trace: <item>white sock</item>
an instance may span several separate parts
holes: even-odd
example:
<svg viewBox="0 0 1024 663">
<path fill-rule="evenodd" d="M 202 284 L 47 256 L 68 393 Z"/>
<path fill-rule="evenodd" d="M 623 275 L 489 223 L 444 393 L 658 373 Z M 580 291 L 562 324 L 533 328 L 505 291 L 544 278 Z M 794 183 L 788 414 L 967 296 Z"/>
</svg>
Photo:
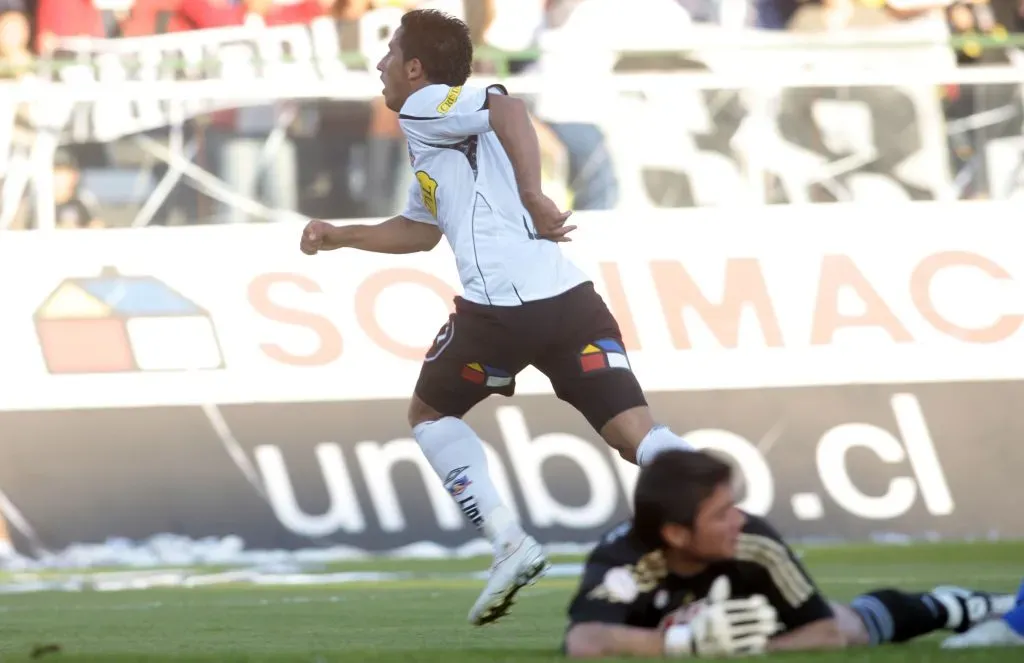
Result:
<svg viewBox="0 0 1024 663">
<path fill-rule="evenodd" d="M 928 595 L 944 606 L 947 612 L 947 622 L 945 628 L 949 630 L 955 630 L 960 627 L 964 619 L 964 605 L 961 600 L 954 595 L 942 592 L 937 592 Z"/>
<path fill-rule="evenodd" d="M 503 503 L 489 475 L 485 452 L 482 441 L 466 423 L 456 417 L 445 417 L 435 421 L 419 423 L 412 431 L 424 454 L 448 491 L 467 517 L 498 550 L 508 544 L 518 543 L 524 535 L 520 525 L 512 513 Z"/>
<path fill-rule="evenodd" d="M 656 425 L 647 434 L 641 442 L 636 451 L 637 464 L 641 466 L 647 465 L 661 452 L 674 449 L 689 451 L 693 451 L 694 447 L 663 425 Z"/>
</svg>

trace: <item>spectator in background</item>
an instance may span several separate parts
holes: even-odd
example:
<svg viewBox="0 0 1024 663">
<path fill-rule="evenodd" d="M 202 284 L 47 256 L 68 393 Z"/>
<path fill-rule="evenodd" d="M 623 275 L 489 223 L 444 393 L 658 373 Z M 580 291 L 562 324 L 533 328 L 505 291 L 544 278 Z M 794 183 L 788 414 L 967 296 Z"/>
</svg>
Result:
<svg viewBox="0 0 1024 663">
<path fill-rule="evenodd" d="M 239 194 L 254 199 L 259 195 L 274 210 L 293 212 L 298 209 L 298 167 L 296 144 L 287 133 L 274 154 L 267 153 L 267 139 L 284 113 L 293 113 L 294 109 L 287 103 L 275 103 L 267 106 L 246 107 L 214 114 L 212 125 L 206 135 L 209 161 L 221 178 Z M 303 0 L 286 4 L 280 0 L 242 0 L 234 2 L 219 2 L 212 0 L 181 0 L 180 13 L 192 26 L 202 29 L 245 25 L 257 29 L 264 27 L 306 23 L 333 11 L 333 0 Z M 235 223 L 248 221 L 248 213 L 226 203 L 222 208 L 221 221 Z"/>
<path fill-rule="evenodd" d="M 34 58 L 29 48 L 30 36 L 30 24 L 21 2 L 7 0 L 0 5 L 0 78 L 20 78 L 25 74 L 31 71 Z"/>
<path fill-rule="evenodd" d="M 45 55 L 53 52 L 57 45 L 57 40 L 62 37 L 86 37 L 103 38 L 107 36 L 107 30 L 100 10 L 94 5 L 93 0 L 39 0 L 37 8 L 37 30 L 36 47 L 38 52 Z"/>
<path fill-rule="evenodd" d="M 631 11 L 656 0 L 646 0 L 626 9 L 615 0 L 546 0 L 544 4 L 542 53 L 534 72 L 543 78 L 542 88 L 537 96 L 534 112 L 546 125 L 568 153 L 568 187 L 572 196 L 572 208 L 579 210 L 607 210 L 615 207 L 619 197 L 619 184 L 608 142 L 599 122 L 615 105 L 617 94 L 614 88 L 594 82 L 612 74 L 617 56 L 607 39 L 594 39 L 595 35 L 616 34 L 623 11 Z"/>
<path fill-rule="evenodd" d="M 220 27 L 239 26 L 247 24 L 268 26 L 306 23 L 331 11 L 335 0 L 180 0 L 180 13 L 192 26 L 199 29 Z"/>
<path fill-rule="evenodd" d="M 989 145 L 996 141 L 1020 135 L 1021 117 L 1020 86 L 1014 83 L 945 85 L 944 108 L 949 124 L 950 156 L 957 182 L 962 186 L 960 197 L 968 199 L 984 199 L 992 195 L 988 159 Z M 1019 0 L 990 4 L 987 0 L 956 1 L 945 9 L 951 33 L 967 39 L 955 52 L 958 66 L 1003 65 L 1012 62 L 1006 48 L 980 46 L 980 38 L 1004 38 L 1008 35 L 1007 24 L 1015 28 Z M 973 118 L 981 120 L 973 123 L 963 121 Z M 1004 185 L 1000 181 L 997 186 L 1000 191 Z"/>
<path fill-rule="evenodd" d="M 12 211 L 20 208 L 21 189 L 15 178 L 8 178 L 13 171 L 27 169 L 34 135 L 28 104 L 14 104 L 0 97 L 0 212 L 8 205 Z M 13 0 L 2 0 L 0 4 L 0 79 L 21 79 L 32 72 L 33 57 L 29 49 L 30 35 L 29 21 L 23 3 Z M 16 228 L 24 226 L 24 214 L 12 216 L 13 224 L 8 227 Z"/>
<path fill-rule="evenodd" d="M 80 186 L 80 175 L 76 161 L 70 153 L 60 149 L 55 156 L 54 169 L 55 224 L 59 229 L 104 228 L 103 221 L 97 217 L 95 210 L 95 200 L 91 193 Z"/>
<path fill-rule="evenodd" d="M 127 15 L 120 20 L 119 26 L 121 37 L 133 37 L 189 30 L 192 26 L 180 15 L 182 0 L 134 0 Z"/>
</svg>

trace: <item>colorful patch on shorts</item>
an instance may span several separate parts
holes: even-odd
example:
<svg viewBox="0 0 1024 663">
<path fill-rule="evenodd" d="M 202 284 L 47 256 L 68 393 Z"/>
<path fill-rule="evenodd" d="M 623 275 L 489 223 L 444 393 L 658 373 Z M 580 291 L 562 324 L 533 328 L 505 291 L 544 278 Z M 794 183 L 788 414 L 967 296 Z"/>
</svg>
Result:
<svg viewBox="0 0 1024 663">
<path fill-rule="evenodd" d="M 601 339 L 587 345 L 580 351 L 579 358 L 580 366 L 583 373 L 589 373 L 606 370 L 616 369 L 631 370 L 625 350 L 619 342 L 613 339 Z"/>
<path fill-rule="evenodd" d="M 493 367 L 484 365 L 477 362 L 473 362 L 465 365 L 462 369 L 461 376 L 466 380 L 475 384 L 482 385 L 491 388 L 499 388 L 507 386 L 511 384 L 513 379 L 512 375 L 506 371 Z"/>
</svg>

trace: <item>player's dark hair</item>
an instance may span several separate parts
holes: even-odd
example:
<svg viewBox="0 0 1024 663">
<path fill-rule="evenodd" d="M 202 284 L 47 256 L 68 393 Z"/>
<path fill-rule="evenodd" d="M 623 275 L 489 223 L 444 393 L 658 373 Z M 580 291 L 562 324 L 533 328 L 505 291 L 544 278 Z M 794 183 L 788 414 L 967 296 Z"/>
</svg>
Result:
<svg viewBox="0 0 1024 663">
<path fill-rule="evenodd" d="M 641 470 L 635 487 L 634 504 L 633 532 L 644 545 L 654 548 L 664 545 L 661 530 L 667 524 L 673 523 L 692 528 L 702 503 L 722 484 L 732 481 L 732 466 L 705 452 L 672 450 L 659 453 L 652 462 Z"/>
<path fill-rule="evenodd" d="M 473 46 L 469 28 L 464 22 L 441 11 L 425 9 L 409 11 L 401 19 L 402 33 L 399 42 L 405 61 L 418 58 L 423 68 L 427 79 L 432 83 L 459 86 L 464 85 L 470 74 L 473 61 Z"/>
</svg>

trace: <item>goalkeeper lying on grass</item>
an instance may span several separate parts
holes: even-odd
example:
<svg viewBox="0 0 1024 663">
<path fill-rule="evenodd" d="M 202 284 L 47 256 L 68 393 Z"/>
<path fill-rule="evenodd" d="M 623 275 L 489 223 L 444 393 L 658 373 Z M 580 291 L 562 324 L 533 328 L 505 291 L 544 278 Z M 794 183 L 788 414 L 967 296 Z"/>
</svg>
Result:
<svg viewBox="0 0 1024 663">
<path fill-rule="evenodd" d="M 589 556 L 578 592 L 569 607 L 569 625 L 564 645 L 565 653 L 573 657 L 625 656 L 740 656 L 771 651 L 798 651 L 903 642 L 938 630 L 962 632 L 991 617 L 1011 610 L 1015 598 L 949 587 L 922 594 L 883 589 L 859 596 L 847 605 L 826 601 L 790 548 L 765 520 L 741 513 L 735 506 L 730 466 L 703 452 L 665 451 L 642 470 L 636 486 L 634 519 L 609 533 Z"/>
</svg>

